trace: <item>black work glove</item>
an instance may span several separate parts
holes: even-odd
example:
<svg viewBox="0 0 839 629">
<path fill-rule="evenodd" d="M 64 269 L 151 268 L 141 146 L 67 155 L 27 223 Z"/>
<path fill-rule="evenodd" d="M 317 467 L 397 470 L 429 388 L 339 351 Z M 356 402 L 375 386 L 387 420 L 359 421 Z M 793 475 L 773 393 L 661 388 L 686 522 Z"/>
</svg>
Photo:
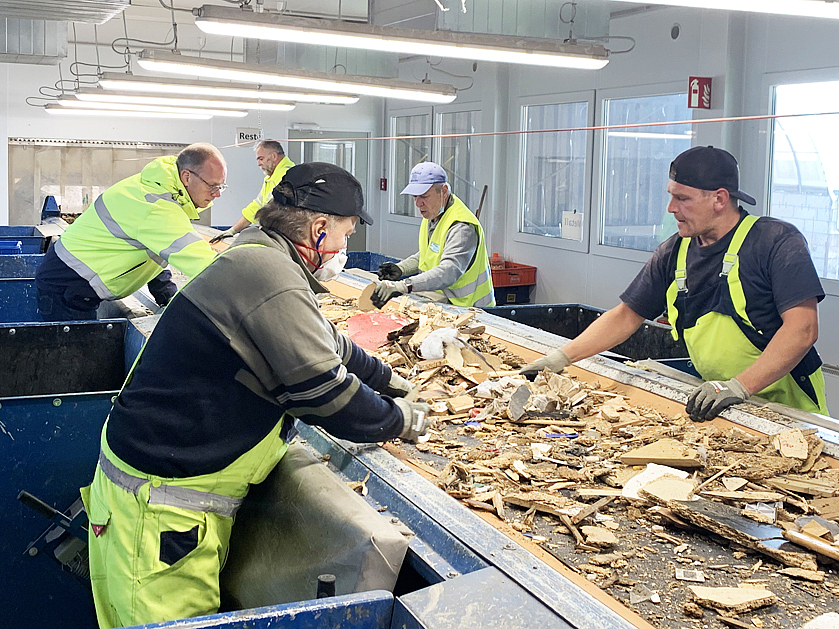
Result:
<svg viewBox="0 0 839 629">
<path fill-rule="evenodd" d="M 387 262 L 379 265 L 378 278 L 381 280 L 397 280 L 401 279 L 403 275 L 403 270 L 396 264 L 391 262 Z"/>
<path fill-rule="evenodd" d="M 226 238 L 232 237 L 236 235 L 237 233 L 233 227 L 231 227 L 214 237 L 209 240 L 209 244 L 214 244 L 219 242 Z"/>
<path fill-rule="evenodd" d="M 749 391 L 735 378 L 725 381 L 709 381 L 702 384 L 693 391 L 687 401 L 686 410 L 692 420 L 697 421 L 704 421 L 716 417 L 725 409 L 732 405 L 744 402 L 750 395 Z"/>
<path fill-rule="evenodd" d="M 178 288 L 171 279 L 171 273 L 167 268 L 147 283 L 148 288 L 156 303 L 162 307 L 166 306 L 176 293 Z"/>
<path fill-rule="evenodd" d="M 400 295 L 408 292 L 407 284 L 403 281 L 384 281 L 378 283 L 375 289 L 371 295 L 371 302 L 376 308 L 380 309 L 391 299 Z"/>
</svg>

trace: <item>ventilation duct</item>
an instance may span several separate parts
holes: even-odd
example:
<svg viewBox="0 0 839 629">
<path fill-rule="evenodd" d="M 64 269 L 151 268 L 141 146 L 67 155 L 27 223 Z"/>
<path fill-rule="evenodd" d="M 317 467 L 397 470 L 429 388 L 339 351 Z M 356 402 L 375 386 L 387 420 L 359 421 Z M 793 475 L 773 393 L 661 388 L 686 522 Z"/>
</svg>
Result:
<svg viewBox="0 0 839 629">
<path fill-rule="evenodd" d="M 51 21 L 10 18 L 0 18 L 0 62 L 48 65 L 56 65 L 67 56 L 68 40 L 67 23 Z"/>
<path fill-rule="evenodd" d="M 17 18 L 42 19 L 46 16 L 55 21 L 69 21 L 101 24 L 118 15 L 130 5 L 130 0 L 0 0 L 0 14 L 5 18 Z"/>
</svg>

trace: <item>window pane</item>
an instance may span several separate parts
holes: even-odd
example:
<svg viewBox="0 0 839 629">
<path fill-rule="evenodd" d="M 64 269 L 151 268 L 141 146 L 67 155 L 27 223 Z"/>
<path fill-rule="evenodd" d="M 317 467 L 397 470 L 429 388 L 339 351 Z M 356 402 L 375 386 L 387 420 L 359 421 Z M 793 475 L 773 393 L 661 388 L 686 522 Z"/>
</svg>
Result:
<svg viewBox="0 0 839 629">
<path fill-rule="evenodd" d="M 839 230 L 836 225 L 839 214 L 839 118 L 830 115 L 822 116 L 815 115 L 776 119 L 773 126 L 769 214 L 774 217 L 792 223 L 804 234 L 817 270 L 822 278 L 839 280 Z M 817 83 L 782 85 L 775 88 L 775 114 L 801 114 L 831 111 L 839 96 L 839 81 Z"/>
<path fill-rule="evenodd" d="M 452 190 L 473 212 L 477 210 L 483 185 L 479 185 L 477 181 L 480 159 L 480 137 L 444 137 L 440 140 L 440 165 L 446 170 Z M 452 134 L 475 133 L 479 112 L 473 111 L 440 114 L 441 123 L 439 133 L 443 135 Z"/>
<path fill-rule="evenodd" d="M 670 163 L 680 153 L 690 148 L 692 132 L 686 124 L 609 130 L 605 132 L 605 145 L 603 165 L 602 211 L 600 244 L 652 252 L 658 244 L 677 231 L 675 220 L 666 211 L 669 197 L 666 190 Z M 636 124 L 687 120 L 691 118 L 685 93 L 622 99 L 607 99 L 604 103 L 605 125 Z"/>
<path fill-rule="evenodd" d="M 395 153 L 394 160 L 395 167 L 393 184 L 391 188 L 393 201 L 392 208 L 392 213 L 404 216 L 420 216 L 414 205 L 413 198 L 409 195 L 400 195 L 401 190 L 408 184 L 410 170 L 417 164 L 430 159 L 430 138 L 417 138 L 415 139 L 397 139 L 393 141 Z M 399 116 L 392 118 L 393 130 L 392 136 L 430 135 L 430 115 L 426 114 L 421 115 Z"/>
<path fill-rule="evenodd" d="M 522 203 L 519 232 L 562 238 L 562 212 L 585 212 L 586 157 L 586 136 L 584 131 L 569 132 L 523 134 L 522 139 L 523 170 L 521 195 Z M 524 107 L 525 127 L 526 131 L 586 127 L 588 118 L 588 102 L 576 102 L 563 104 L 536 105 Z"/>
</svg>

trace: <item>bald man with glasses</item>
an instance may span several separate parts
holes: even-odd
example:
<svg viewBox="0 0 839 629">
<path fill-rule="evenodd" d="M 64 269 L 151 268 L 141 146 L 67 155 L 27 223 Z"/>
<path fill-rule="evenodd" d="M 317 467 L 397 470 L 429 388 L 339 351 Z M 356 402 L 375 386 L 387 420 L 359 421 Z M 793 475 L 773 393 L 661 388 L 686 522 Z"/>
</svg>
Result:
<svg viewBox="0 0 839 629">
<path fill-rule="evenodd" d="M 98 197 L 64 233 L 56 244 L 50 248 L 36 276 L 40 315 L 43 321 L 94 320 L 101 301 L 117 300 L 130 295 L 147 283 L 157 304 L 164 307 L 177 291 L 167 267 L 171 265 L 189 277 L 194 276 L 211 262 L 216 254 L 190 223 L 226 189 L 227 165 L 219 150 L 211 144 L 197 143 L 189 146 L 176 156 L 159 157 L 150 163 L 138 174 L 118 182 Z"/>
</svg>

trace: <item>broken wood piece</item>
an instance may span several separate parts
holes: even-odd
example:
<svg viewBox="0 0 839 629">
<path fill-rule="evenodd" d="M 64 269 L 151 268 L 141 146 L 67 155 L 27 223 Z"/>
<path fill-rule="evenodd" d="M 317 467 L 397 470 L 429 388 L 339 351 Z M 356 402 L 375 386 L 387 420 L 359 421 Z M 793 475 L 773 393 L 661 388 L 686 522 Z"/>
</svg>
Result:
<svg viewBox="0 0 839 629">
<path fill-rule="evenodd" d="M 726 500 L 753 502 L 774 502 L 783 500 L 783 494 L 774 492 L 746 491 L 706 491 L 699 492 L 703 495 Z"/>
<path fill-rule="evenodd" d="M 816 479 L 798 475 L 785 475 L 766 479 L 761 482 L 781 491 L 793 492 L 795 494 L 805 494 L 820 497 L 831 497 L 839 495 L 839 488 L 836 484 L 826 480 Z"/>
<path fill-rule="evenodd" d="M 736 629 L 755 629 L 755 625 L 738 620 L 734 618 L 730 618 L 723 616 L 718 616 L 717 619 L 723 624 L 729 627 L 732 627 Z"/>
<path fill-rule="evenodd" d="M 698 451 L 674 439 L 664 438 L 653 443 L 628 452 L 620 456 L 620 461 L 627 465 L 644 465 L 651 463 L 679 468 L 694 469 L 704 467 Z"/>
<path fill-rule="evenodd" d="M 800 532 L 818 538 L 827 538 L 827 542 L 833 542 L 831 531 L 814 519 L 812 519 L 800 528 Z"/>
<path fill-rule="evenodd" d="M 447 366 L 448 362 L 444 359 L 432 359 L 428 360 L 424 360 L 417 363 L 416 366 L 420 371 L 432 370 L 440 367 Z"/>
<path fill-rule="evenodd" d="M 618 541 L 617 537 L 612 532 L 605 528 L 597 526 L 581 526 L 580 531 L 585 537 L 585 544 L 601 548 L 614 546 Z"/>
<path fill-rule="evenodd" d="M 741 545 L 771 557 L 789 566 L 815 570 L 818 566 L 813 555 L 785 542 L 786 533 L 779 527 L 773 525 L 754 522 L 742 516 L 738 508 L 700 498 L 694 501 L 668 501 L 663 504 L 680 518 Z"/>
<path fill-rule="evenodd" d="M 570 517 L 566 514 L 558 514 L 559 518 L 572 534 L 576 540 L 578 545 L 585 545 L 585 539 L 577 528 L 572 522 Z"/>
<path fill-rule="evenodd" d="M 740 464 L 742 461 L 738 460 L 713 475 L 700 484 L 695 490 L 696 494 L 697 493 L 706 486 L 724 474 Z"/>
<path fill-rule="evenodd" d="M 825 573 L 820 571 L 807 570 L 799 568 L 788 567 L 780 570 L 777 572 L 786 576 L 816 582 L 823 582 L 825 579 Z"/>
<path fill-rule="evenodd" d="M 571 523 L 576 524 L 589 517 L 602 508 L 614 500 L 615 496 L 607 496 L 586 507 L 571 518 Z"/>
<path fill-rule="evenodd" d="M 701 586 L 688 586 L 698 605 L 727 612 L 742 613 L 777 603 L 779 599 L 771 591 L 761 588 L 712 587 Z"/>
<path fill-rule="evenodd" d="M 745 486 L 749 481 L 743 478 L 737 477 L 725 477 L 721 479 L 722 484 L 730 491 L 737 491 Z"/>
<path fill-rule="evenodd" d="M 608 497 L 613 498 L 621 496 L 621 489 L 615 488 L 607 488 L 577 488 L 576 493 L 581 497 Z"/>
<path fill-rule="evenodd" d="M 457 414 L 467 411 L 474 407 L 475 403 L 473 398 L 468 395 L 463 395 L 450 399 L 445 402 L 450 413 Z"/>
<path fill-rule="evenodd" d="M 496 492 L 492 499 L 493 506 L 497 515 L 502 521 L 506 521 L 506 516 L 504 510 L 503 498 L 500 493 Z"/>
<path fill-rule="evenodd" d="M 783 535 L 786 539 L 794 543 L 816 552 L 835 561 L 839 561 L 839 548 L 821 539 L 802 533 L 790 530 L 784 530 Z M 797 566 L 806 568 L 815 570 L 815 567 L 801 566 Z"/>
<path fill-rule="evenodd" d="M 704 583 L 706 579 L 704 573 L 698 570 L 688 570 L 676 567 L 675 570 L 675 578 L 678 580 L 702 583 Z"/>
<path fill-rule="evenodd" d="M 694 492 L 694 488 L 695 484 L 693 480 L 680 478 L 669 475 L 665 475 L 648 483 L 639 489 L 638 493 L 640 497 L 648 499 L 655 496 L 659 501 L 679 500 L 686 501 L 691 499 Z"/>
</svg>

